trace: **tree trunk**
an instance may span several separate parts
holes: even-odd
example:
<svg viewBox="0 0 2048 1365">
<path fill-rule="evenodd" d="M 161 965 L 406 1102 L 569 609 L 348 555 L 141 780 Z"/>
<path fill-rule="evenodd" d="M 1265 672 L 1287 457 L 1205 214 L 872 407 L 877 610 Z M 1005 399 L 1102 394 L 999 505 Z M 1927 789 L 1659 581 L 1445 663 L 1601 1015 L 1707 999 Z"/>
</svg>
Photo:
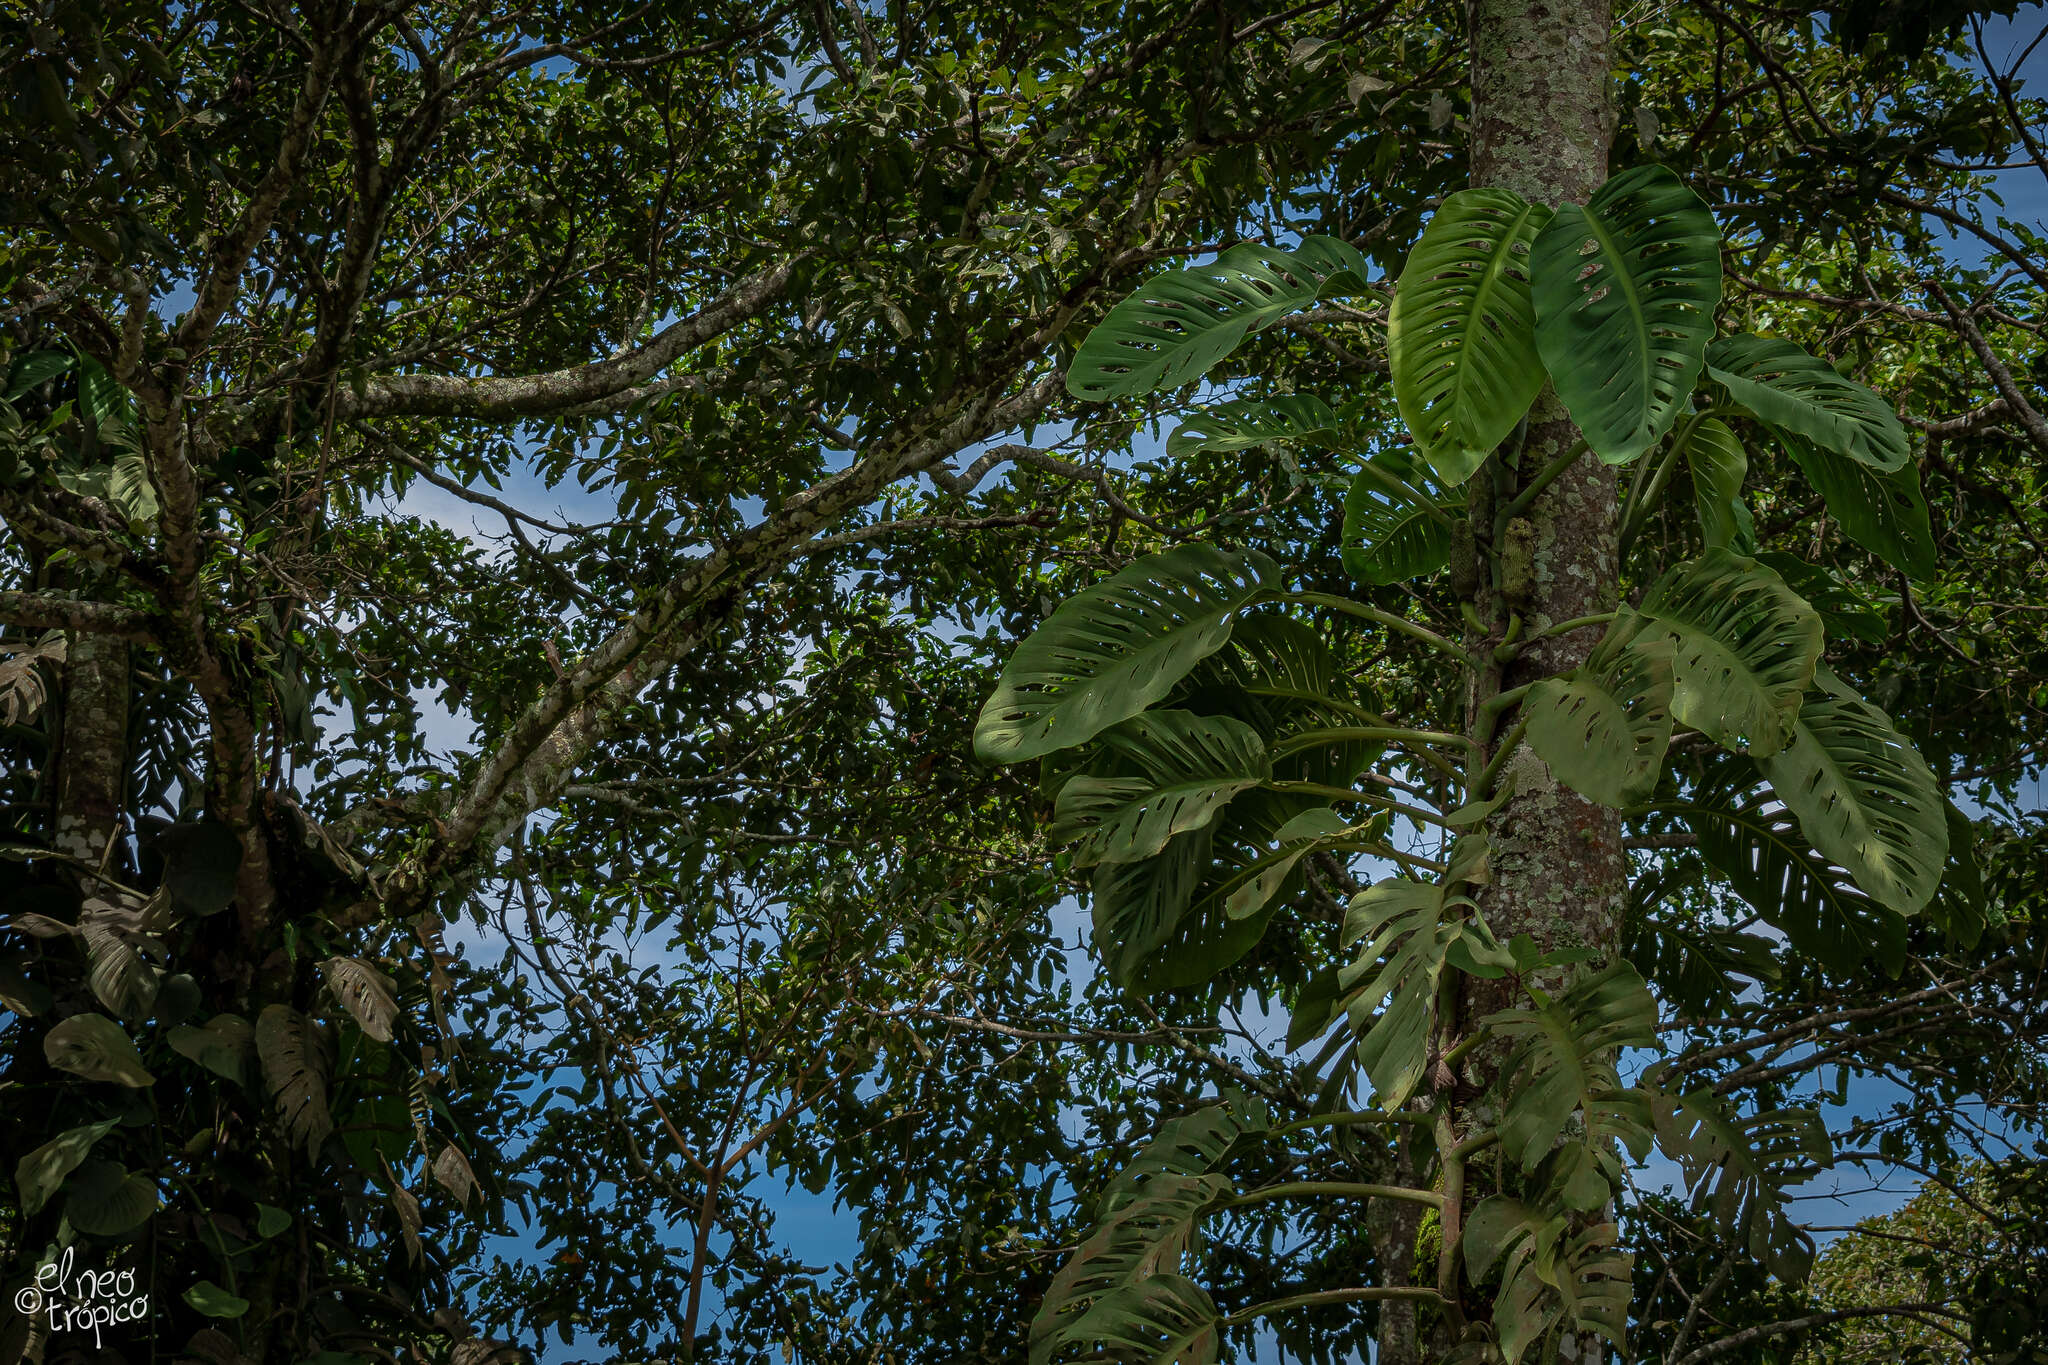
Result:
<svg viewBox="0 0 2048 1365">
<path fill-rule="evenodd" d="M 121 838 L 127 767 L 130 654 L 128 642 L 117 637 L 78 631 L 67 641 L 61 736 L 56 777 L 55 848 L 98 869 L 106 867 L 110 847 Z M 82 877 L 82 888 L 90 895 L 95 890 L 90 877 Z"/>
<path fill-rule="evenodd" d="M 1473 186 L 1509 188 L 1534 203 L 1584 202 L 1605 178 L 1612 122 L 1608 88 L 1611 0 L 1474 0 L 1469 13 L 1472 70 L 1471 175 Z M 1489 659 L 1518 614 L 1523 637 L 1552 623 L 1608 611 L 1617 603 L 1617 500 L 1615 471 L 1588 452 L 1530 503 L 1525 516 L 1501 525 L 1496 513 L 1528 478 L 1571 448 L 1580 434 L 1547 385 L 1518 436 L 1472 481 L 1470 504 L 1474 540 L 1487 567 L 1476 591 L 1475 656 Z M 1542 948 L 1589 947 L 1608 957 L 1619 950 L 1627 870 L 1618 812 L 1586 800 L 1558 782 L 1535 752 L 1523 744 L 1505 760 L 1500 778 L 1513 792 L 1487 824 L 1493 881 L 1478 896 L 1483 914 L 1503 942 L 1526 933 Z M 1492 747 L 1477 705 L 1500 692 L 1579 664 L 1602 633 L 1597 625 L 1541 642 L 1504 666 L 1479 673 L 1471 696 L 1473 736 Z M 1509 1005 L 1513 983 L 1462 977 L 1453 1030 Z M 1489 1087 L 1502 1056 L 1477 1051 L 1457 1093 L 1467 1097 Z M 1604 1349 L 1596 1337 L 1564 1344 L 1562 1358 L 1596 1361 Z M 1463 1202 L 1468 1209 L 1488 1192 L 1474 1171 Z M 1467 1316 L 1485 1317 L 1491 1306 L 1475 1294 Z M 1499 1116 L 1467 1109 L 1472 1118 L 1490 1122 Z"/>
</svg>

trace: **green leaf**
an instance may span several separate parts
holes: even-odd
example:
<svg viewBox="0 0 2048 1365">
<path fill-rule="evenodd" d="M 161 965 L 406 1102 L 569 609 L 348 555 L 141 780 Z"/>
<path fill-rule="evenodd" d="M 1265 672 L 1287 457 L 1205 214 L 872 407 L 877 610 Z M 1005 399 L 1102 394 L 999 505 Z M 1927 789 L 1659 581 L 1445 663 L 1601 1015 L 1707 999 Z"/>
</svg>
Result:
<svg viewBox="0 0 2048 1365">
<path fill-rule="evenodd" d="M 1695 506 L 1705 546 L 1727 548 L 1738 554 L 1755 554 L 1754 522 L 1740 492 L 1747 470 L 1747 454 L 1736 434 L 1720 419 L 1704 418 L 1694 428 L 1684 452 L 1694 489 Z"/>
<path fill-rule="evenodd" d="M 398 1007 L 392 982 L 382 971 L 359 958 L 335 957 L 321 962 L 321 969 L 330 990 L 368 1036 L 382 1043 L 391 1043 Z"/>
<path fill-rule="evenodd" d="M 133 394 L 115 381 L 112 375 L 94 359 L 82 357 L 79 362 L 80 410 L 96 431 L 110 420 L 129 425 L 135 420 L 136 410 Z"/>
<path fill-rule="evenodd" d="M 13 403 L 33 388 L 63 374 L 73 366 L 74 358 L 66 352 L 44 350 L 21 353 L 13 361 L 4 391 L 0 391 L 0 401 Z"/>
<path fill-rule="evenodd" d="M 84 1161 L 95 1144 L 118 1125 L 119 1119 L 108 1119 L 100 1122 L 71 1128 L 22 1157 L 16 1165 L 15 1178 L 21 1199 L 21 1213 L 31 1217 L 43 1208 L 68 1176 Z"/>
<path fill-rule="evenodd" d="M 144 457 L 136 451 L 122 451 L 115 456 L 108 477 L 108 497 L 114 509 L 133 527 L 140 527 L 154 519 L 160 508 Z"/>
<path fill-rule="evenodd" d="M 1668 639 L 1654 639 L 1623 647 L 1635 621 L 1610 632 L 1582 667 L 1566 677 L 1541 680 L 1522 703 L 1529 744 L 1563 782 L 1587 798 L 1609 806 L 1624 807 L 1643 801 L 1655 788 L 1671 733 L 1673 684 L 1672 648 Z"/>
<path fill-rule="evenodd" d="M 253 1050 L 254 1030 L 247 1020 L 235 1014 L 228 1013 L 215 1016 L 202 1026 L 180 1025 L 169 1030 L 165 1040 L 174 1051 L 231 1082 L 242 1083 L 248 1079 L 247 1065 Z"/>
<path fill-rule="evenodd" d="M 1206 450 L 1229 451 L 1256 447 L 1278 441 L 1313 441 L 1327 445 L 1340 427 L 1339 418 L 1326 402 L 1311 395 L 1300 394 L 1266 399 L 1242 399 L 1226 402 L 1187 416 L 1168 438 L 1167 453 L 1174 458 Z"/>
<path fill-rule="evenodd" d="M 1758 758 L 1758 765 L 1817 850 L 1845 869 L 1869 896 L 1900 914 L 1911 914 L 1926 906 L 1940 883 L 1948 849 L 1948 822 L 1940 789 L 1925 761 L 1884 715 L 1824 668 L 1817 673 L 1818 694 L 1808 696 L 1799 712 L 1790 744 L 1778 753 Z"/>
<path fill-rule="evenodd" d="M 1277 895 L 1302 858 L 1321 846 L 1323 841 L 1345 833 L 1351 829 L 1351 823 L 1329 807 L 1317 807 L 1303 812 L 1289 820 L 1275 835 L 1279 848 L 1269 858 L 1261 859 L 1255 873 L 1231 891 L 1224 904 L 1225 914 L 1233 919 L 1241 919 L 1263 910 Z"/>
<path fill-rule="evenodd" d="M 1098 402 L 1179 387 L 1200 377 L 1226 357 L 1251 331 L 1327 296 L 1363 290 L 1371 271 L 1363 256 L 1348 244 L 1329 237 L 1308 237 L 1292 252 L 1247 243 L 1230 249 L 1209 265 L 1164 273 L 1139 286 L 1130 297 L 1118 304 L 1081 344 L 1067 373 L 1067 387 L 1074 396 Z"/>
<path fill-rule="evenodd" d="M 1345 502 L 1342 532 L 1342 552 L 1345 568 L 1359 581 L 1374 585 L 1387 585 L 1433 574 L 1449 562 L 1452 522 L 1463 513 L 1463 497 L 1444 497 L 1431 485 L 1419 461 L 1409 451 L 1396 447 L 1377 452 L 1352 476 Z"/>
<path fill-rule="evenodd" d="M 257 1234 L 260 1239 L 267 1240 L 280 1234 L 291 1225 L 292 1217 L 285 1210 L 259 1202 L 256 1206 L 258 1213 Z"/>
<path fill-rule="evenodd" d="M 1908 933 L 1905 919 L 1869 897 L 1844 873 L 1817 853 L 1772 791 L 1753 784 L 1751 764 L 1731 761 L 1725 771 L 1710 774 L 1695 790 L 1693 801 L 1671 806 L 1695 832 L 1701 854 L 1766 922 L 1785 933 L 1795 951 L 1840 974 L 1856 971 L 1871 957 L 1895 977 L 1905 962 Z"/>
<path fill-rule="evenodd" d="M 183 1300 L 196 1311 L 208 1317 L 223 1319 L 239 1318 L 246 1313 L 250 1305 L 247 1301 L 232 1294 L 210 1281 L 200 1281 L 183 1293 Z"/>
<path fill-rule="evenodd" d="M 1792 720 L 1817 665 L 1822 641 L 1820 618 L 1777 575 L 1750 559 L 1713 547 L 1696 560 L 1672 568 L 1648 591 L 1638 612 L 1663 630 L 1674 643 L 1672 711 L 1678 721 L 1732 749 L 1746 744 L 1753 755 L 1773 753 L 1789 740 Z M 1645 630 L 1634 638 L 1645 643 L 1657 633 Z"/>
<path fill-rule="evenodd" d="M 1208 824 L 1237 793 L 1271 778 L 1271 766 L 1257 732 L 1229 717 L 1201 717 L 1185 711 L 1161 711 L 1142 713 L 1105 733 L 1104 742 L 1146 773 L 1141 777 L 1076 776 L 1059 789 L 1052 838 L 1078 842 L 1076 865 L 1132 861 L 1157 854 L 1171 837 Z"/>
<path fill-rule="evenodd" d="M 1150 1176 L 1140 1197 L 1118 1207 L 1086 1238 L 1051 1280 L 1031 1328 L 1031 1359 L 1035 1362 L 1053 1359 L 1063 1345 L 1120 1339 L 1133 1325 L 1119 1296 L 1165 1276 L 1177 1276 L 1184 1257 L 1197 1242 L 1201 1220 L 1235 1193 L 1232 1183 L 1222 1175 L 1163 1173 Z"/>
<path fill-rule="evenodd" d="M 1157 1133 L 1106 1187 L 1098 1205 L 1098 1215 L 1106 1215 L 1135 1201 L 1152 1178 L 1163 1175 L 1197 1176 L 1214 1173 L 1234 1146 L 1245 1138 L 1268 1131 L 1271 1119 L 1265 1103 L 1255 1096 L 1240 1095 L 1164 1121 Z"/>
<path fill-rule="evenodd" d="M 1885 617 L 1871 603 L 1830 571 L 1783 552 L 1766 550 L 1756 554 L 1757 561 L 1780 575 L 1790 587 L 1810 604 L 1821 617 L 1825 638 L 1851 637 L 1871 643 L 1881 643 L 1890 637 L 1890 629 Z"/>
<path fill-rule="evenodd" d="M 95 1236 L 120 1237 L 128 1235 L 145 1223 L 162 1204 L 156 1184 L 115 1162 L 95 1161 L 86 1164 L 68 1181 L 64 1217 L 76 1230 Z"/>
<path fill-rule="evenodd" d="M 1592 1330 L 1619 1344 L 1623 1337 L 1630 1300 L 1631 1258 L 1612 1249 L 1619 1232 L 1613 1223 L 1598 1223 L 1575 1233 L 1565 1218 L 1506 1196 L 1496 1195 L 1481 1201 L 1471 1212 L 1460 1239 L 1470 1281 L 1481 1284 L 1496 1264 L 1501 1268 L 1492 1317 L 1502 1360 L 1515 1365 L 1536 1346 L 1562 1329 Z M 1536 1359 L 1550 1359 L 1552 1353 L 1539 1350 Z"/>
<path fill-rule="evenodd" d="M 1926 907 L 1925 916 L 1938 931 L 1967 949 L 1976 949 L 1991 921 L 1983 876 L 1976 849 L 1977 835 L 1971 820 L 1952 802 L 1944 800 L 1948 839 L 1948 862 L 1935 898 Z"/>
<path fill-rule="evenodd" d="M 1745 334 L 1718 339 L 1708 350 L 1707 374 L 1733 401 L 1769 428 L 1794 434 L 1831 453 L 1886 473 L 1901 468 L 1911 455 L 1905 430 L 1889 406 L 1875 392 L 1839 374 L 1833 367 L 1788 341 Z"/>
<path fill-rule="evenodd" d="M 1648 1152 L 1648 1113 L 1635 1120 L 1640 1098 L 1622 1093 L 1615 1060 L 1623 1047 L 1644 1048 L 1657 1046 L 1657 1008 L 1640 975 L 1627 962 L 1615 962 L 1599 972 L 1578 977 L 1562 993 L 1540 998 L 1536 1008 L 1506 1010 L 1487 1016 L 1481 1023 L 1515 1045 L 1496 1083 L 1503 1105 L 1500 1129 L 1504 1152 L 1528 1171 L 1545 1159 L 1578 1114 L 1589 1136 L 1623 1141 L 1638 1159 Z"/>
<path fill-rule="evenodd" d="M 263 1007 L 255 1026 L 255 1038 L 264 1079 L 275 1100 L 279 1120 L 292 1140 L 316 1155 L 332 1128 L 327 1086 L 329 1063 L 323 1040 L 313 1022 L 289 1006 L 274 1004 Z"/>
<path fill-rule="evenodd" d="M 103 899 L 87 899 L 80 915 L 79 932 L 85 943 L 88 961 L 88 984 L 95 997 L 117 1016 L 134 1024 L 148 1017 L 158 992 L 158 979 L 138 950 L 138 945 L 161 954 L 161 945 L 132 926 L 126 913 Z"/>
<path fill-rule="evenodd" d="M 1399 411 L 1421 454 L 1448 485 L 1461 485 L 1516 427 L 1541 390 L 1545 374 L 1537 351 L 1530 274 L 1531 249 L 1553 212 L 1504 189 L 1470 189 L 1450 195 L 1437 210 L 1407 260 L 1395 292 L 1388 325 L 1389 366 Z"/>
<path fill-rule="evenodd" d="M 1106 1296 L 1062 1335 L 1065 1342 L 1086 1343 L 1089 1362 L 1127 1362 L 1131 1365 L 1218 1365 L 1221 1346 L 1221 1316 L 1207 1292 L 1179 1273 L 1155 1275 Z"/>
<path fill-rule="evenodd" d="M 1826 1129 L 1815 1110 L 1781 1108 L 1741 1119 L 1709 1088 L 1674 1097 L 1652 1089 L 1651 1105 L 1659 1149 L 1680 1164 L 1696 1208 L 1711 1213 L 1714 1224 L 1729 1231 L 1772 1273 L 1791 1285 L 1804 1281 L 1811 1267 L 1816 1247 L 1811 1237 L 1790 1217 L 1784 1183 L 1807 1178 L 1807 1167 L 1832 1165 L 1833 1155 Z"/>
<path fill-rule="evenodd" d="M 1933 578 L 1937 565 L 1928 508 L 1921 490 L 1917 465 L 1910 463 L 1888 474 L 1830 452 L 1787 432 L 1777 432 L 1787 451 L 1801 467 L 1849 539 L 1916 581 Z"/>
<path fill-rule="evenodd" d="M 1096 869 L 1092 886 L 1092 913 L 1095 946 L 1111 979 L 1130 988 L 1144 959 L 1174 943 L 1177 929 L 1190 908 L 1210 862 L 1214 826 L 1204 825 L 1172 838 L 1154 857 L 1127 863 L 1105 863 Z"/>
<path fill-rule="evenodd" d="M 1013 653 L 977 722 L 974 750 L 986 762 L 1011 762 L 1038 757 L 1082 742 L 1154 705 L 1200 661 L 1228 641 L 1236 613 L 1277 588 L 1280 566 L 1256 550 L 1235 554 L 1192 543 L 1145 558 L 1061 604 Z"/>
<path fill-rule="evenodd" d="M 1662 438 L 1685 407 L 1703 366 L 1721 288 L 1720 235 L 1708 206 L 1668 169 L 1650 163 L 1617 174 L 1596 191 L 1584 208 L 1563 204 L 1535 241 L 1532 263 L 1536 345 L 1557 392 L 1593 450 L 1610 464 L 1630 462 Z"/>
<path fill-rule="evenodd" d="M 106 1081 L 134 1088 L 153 1086 L 155 1078 L 145 1069 L 135 1045 L 116 1022 L 100 1014 L 78 1014 L 57 1023 L 44 1038 L 45 1057 L 53 1067 L 93 1080 Z"/>
</svg>

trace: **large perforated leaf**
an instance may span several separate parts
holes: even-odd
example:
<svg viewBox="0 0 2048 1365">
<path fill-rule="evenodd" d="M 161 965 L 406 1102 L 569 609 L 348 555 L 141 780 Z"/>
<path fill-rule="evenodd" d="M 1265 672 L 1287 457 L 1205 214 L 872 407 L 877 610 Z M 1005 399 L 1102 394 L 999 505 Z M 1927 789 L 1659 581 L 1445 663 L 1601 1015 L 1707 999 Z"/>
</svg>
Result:
<svg viewBox="0 0 2048 1365">
<path fill-rule="evenodd" d="M 1407 450 L 1395 446 L 1374 454 L 1353 474 L 1345 501 L 1342 531 L 1342 558 L 1347 571 L 1363 583 L 1379 586 L 1406 581 L 1438 572 L 1449 560 L 1454 522 L 1463 515 L 1464 499 L 1459 493 L 1442 491 L 1430 477 L 1424 465 Z"/>
<path fill-rule="evenodd" d="M 1530 286 L 1530 250 L 1552 211 L 1504 189 L 1470 189 L 1448 196 L 1409 255 L 1396 290 L 1388 326 L 1389 363 L 1397 405 L 1418 449 L 1447 484 L 1461 484 L 1514 429 L 1541 390 L 1545 376 L 1535 343 L 1535 315 Z"/>
<path fill-rule="evenodd" d="M 1307 237 L 1291 252 L 1248 243 L 1231 249 L 1207 265 L 1163 273 L 1142 284 L 1088 334 L 1068 370 L 1066 387 L 1076 396 L 1097 402 L 1175 388 L 1200 377 L 1234 350 L 1250 332 L 1324 297 L 1363 290 L 1371 272 L 1363 256 L 1347 243 L 1328 237 Z"/>
<path fill-rule="evenodd" d="M 1103 740 L 1142 772 L 1142 777 L 1076 776 L 1061 787 L 1056 803 L 1053 838 L 1077 842 L 1076 863 L 1127 862 L 1157 854 L 1171 837 L 1208 824 L 1234 795 L 1271 777 L 1271 766 L 1257 732 L 1230 717 L 1202 717 L 1185 711 L 1151 710 L 1105 733 Z"/>
<path fill-rule="evenodd" d="M 1279 566 L 1255 550 L 1236 554 L 1192 543 L 1148 557 L 1062 603 L 1013 653 L 976 724 L 975 750 L 987 762 L 1016 762 L 1079 744 L 1159 701 L 1190 669 L 1228 640 L 1234 615 L 1278 586 Z"/>
<path fill-rule="evenodd" d="M 1674 567 L 1652 586 L 1638 610 L 1674 642 L 1672 711 L 1677 720 L 1732 749 L 1745 746 L 1753 754 L 1773 753 L 1789 739 L 1792 720 L 1818 663 L 1822 640 L 1820 617 L 1775 574 L 1751 559 L 1714 547 L 1694 561 Z M 1656 631 L 1641 631 L 1635 638 L 1647 644 Z"/>
<path fill-rule="evenodd" d="M 1218 1175 L 1159 1174 L 1147 1181 L 1144 1195 L 1115 1209 L 1081 1244 L 1051 1280 L 1031 1328 L 1031 1361 L 1066 1360 L 1069 1346 L 1131 1342 L 1152 1320 L 1142 1309 L 1145 1286 L 1163 1278 L 1178 1279 L 1183 1259 L 1198 1243 L 1201 1220 L 1235 1192 L 1230 1180 Z"/>
<path fill-rule="evenodd" d="M 1653 164 L 1635 167 L 1608 180 L 1583 207 L 1563 204 L 1535 241 L 1532 262 L 1537 347 L 1557 392 L 1593 450 L 1611 464 L 1633 460 L 1662 438 L 1685 407 L 1704 364 L 1721 286 L 1720 235 L 1708 207 L 1669 170 Z"/>
<path fill-rule="evenodd" d="M 1929 766 L 1886 716 L 1824 668 L 1817 671 L 1817 690 L 1804 700 L 1788 746 L 1757 761 L 1775 793 L 1796 816 L 1802 830 L 1822 854 L 1848 870 L 1865 893 L 1900 914 L 1912 914 L 1927 905 L 1940 882 L 1948 851 L 1948 824 L 1942 796 Z"/>
<path fill-rule="evenodd" d="M 1156 1275 L 1106 1297 L 1064 1333 L 1063 1343 L 1078 1346 L 1082 1353 L 1074 1356 L 1052 1353 L 1033 1361 L 1069 1360 L 1127 1365 L 1216 1365 L 1220 1358 L 1222 1318 L 1206 1291 L 1182 1274 Z"/>
<path fill-rule="evenodd" d="M 1766 922 L 1785 933 L 1795 951 L 1836 972 L 1849 973 L 1861 969 L 1867 957 L 1895 976 L 1904 964 L 1908 937 L 1906 920 L 1866 894 L 1847 873 L 1816 852 L 1797 823 L 1745 760 L 1730 759 L 1693 790 L 1692 800 L 1671 807 L 1695 832 L 1701 854 Z"/>
<path fill-rule="evenodd" d="M 1339 418 L 1326 402 L 1311 395 L 1301 394 L 1265 399 L 1240 399 L 1222 403 L 1184 417 L 1167 440 L 1168 455 L 1179 457 L 1205 450 L 1230 451 L 1265 445 L 1277 441 L 1311 441 L 1328 444 L 1336 438 L 1340 425 Z"/>
<path fill-rule="evenodd" d="M 1636 617 L 1605 639 L 1584 665 L 1569 676 L 1539 681 L 1522 704 L 1529 744 L 1563 782 L 1591 800 L 1617 808 L 1644 800 L 1655 787 L 1671 733 L 1673 684 L 1672 647 L 1668 638 L 1651 639 L 1624 649 L 1625 635 L 1640 626 Z"/>
<path fill-rule="evenodd" d="M 1639 1125 L 1630 1119 L 1634 1107 L 1621 1093 L 1615 1064 L 1622 1048 L 1655 1046 L 1657 1039 L 1657 1007 L 1639 974 L 1627 962 L 1617 962 L 1598 972 L 1579 977 L 1565 990 L 1542 1000 L 1533 1008 L 1497 1012 L 1482 1022 L 1498 1036 L 1515 1044 L 1497 1082 L 1502 1104 L 1500 1128 L 1503 1151 L 1529 1170 L 1547 1157 L 1574 1119 L 1628 1141 L 1638 1159 L 1646 1154 L 1649 1136 L 1646 1112 Z"/>
<path fill-rule="evenodd" d="M 1833 1154 L 1824 1124 L 1812 1109 L 1778 1109 L 1741 1119 L 1709 1088 L 1677 1096 L 1652 1091 L 1652 1109 L 1659 1148 L 1680 1164 L 1696 1206 L 1778 1277 L 1793 1285 L 1806 1279 L 1816 1250 L 1812 1237 L 1791 1218 L 1784 1186 L 1802 1178 L 1811 1167 L 1832 1165 Z"/>
<path fill-rule="evenodd" d="M 1833 367 L 1787 340 L 1743 334 L 1718 339 L 1708 351 L 1707 374 L 1733 401 L 1768 427 L 1805 438 L 1823 449 L 1886 473 L 1904 466 L 1910 454 L 1905 430 L 1888 404 L 1872 390 L 1839 374 Z"/>
</svg>

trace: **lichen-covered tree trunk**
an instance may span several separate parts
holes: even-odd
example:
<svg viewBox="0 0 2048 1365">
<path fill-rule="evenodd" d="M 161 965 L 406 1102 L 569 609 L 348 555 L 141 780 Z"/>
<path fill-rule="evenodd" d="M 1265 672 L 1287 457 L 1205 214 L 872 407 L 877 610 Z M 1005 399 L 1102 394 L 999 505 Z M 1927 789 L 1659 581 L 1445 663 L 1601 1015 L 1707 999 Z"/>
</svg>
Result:
<svg viewBox="0 0 2048 1365">
<path fill-rule="evenodd" d="M 1584 202 L 1605 178 L 1612 122 L 1608 91 L 1611 0 L 1475 0 L 1470 11 L 1472 77 L 1471 174 L 1474 186 L 1509 188 L 1532 202 Z M 1547 386 L 1522 430 L 1472 483 L 1471 522 L 1481 570 L 1473 592 L 1475 656 L 1487 660 L 1518 625 L 1519 638 L 1535 635 L 1551 624 L 1609 611 L 1617 604 L 1617 508 L 1615 471 L 1588 452 L 1509 522 L 1498 515 L 1521 485 L 1579 441 L 1579 432 Z M 1543 948 L 1589 947 L 1609 956 L 1619 948 L 1627 876 L 1618 813 L 1583 798 L 1560 783 L 1526 744 L 1505 759 L 1500 780 L 1512 793 L 1487 823 L 1492 879 L 1479 898 L 1483 912 L 1502 941 L 1527 933 Z M 1476 676 L 1470 715 L 1475 736 L 1493 745 L 1479 707 L 1488 697 L 1583 662 L 1600 635 L 1597 625 L 1541 641 L 1502 666 L 1486 665 Z M 1509 1005 L 1508 984 L 1465 977 L 1452 1031 Z M 1501 1058 L 1479 1051 L 1456 1089 L 1469 1103 L 1478 1104 Z M 1597 1338 L 1576 1343 L 1584 1360 L 1599 1359 Z M 1486 1193 L 1475 1180 L 1467 1205 Z"/>
<path fill-rule="evenodd" d="M 96 868 L 104 868 L 110 847 L 120 836 L 127 770 L 130 654 L 128 642 L 117 637 L 80 631 L 68 640 L 64 676 L 62 732 L 57 756 L 55 842 L 57 850 Z"/>
</svg>

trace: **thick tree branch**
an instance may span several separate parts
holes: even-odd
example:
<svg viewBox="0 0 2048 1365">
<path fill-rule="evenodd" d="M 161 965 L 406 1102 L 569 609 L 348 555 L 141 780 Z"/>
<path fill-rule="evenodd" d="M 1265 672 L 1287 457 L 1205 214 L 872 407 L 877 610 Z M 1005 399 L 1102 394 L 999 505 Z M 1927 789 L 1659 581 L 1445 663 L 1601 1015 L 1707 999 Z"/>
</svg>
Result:
<svg viewBox="0 0 2048 1365">
<path fill-rule="evenodd" d="M 141 641 L 150 639 L 152 617 L 147 612 L 102 603 L 57 597 L 47 594 L 0 590 L 0 622 L 28 629 L 80 631 Z"/>
</svg>

